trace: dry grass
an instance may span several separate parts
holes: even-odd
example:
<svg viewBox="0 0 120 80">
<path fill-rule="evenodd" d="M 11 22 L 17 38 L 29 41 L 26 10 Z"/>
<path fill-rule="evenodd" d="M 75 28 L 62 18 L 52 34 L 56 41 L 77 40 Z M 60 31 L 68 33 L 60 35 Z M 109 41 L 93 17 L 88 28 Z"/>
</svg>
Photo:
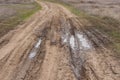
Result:
<svg viewBox="0 0 120 80">
<path fill-rule="evenodd" d="M 109 17 L 94 16 L 89 16 L 91 15 L 85 17 L 85 19 L 86 19 L 93 25 L 91 26 L 97 29 L 101 32 L 105 34 L 103 35 L 106 35 L 110 37 L 111 40 L 112 38 L 113 44 L 109 46 L 113 48 L 113 50 L 116 50 L 114 51 L 118 53 L 116 54 L 120 56 L 119 52 L 120 54 L 120 22 L 117 20 L 113 18 Z"/>
<path fill-rule="evenodd" d="M 24 22 L 24 20 L 28 18 L 37 11 L 41 8 L 38 4 L 34 2 L 35 3 L 27 4 L 1 4 L 0 7 L 1 5 L 0 11 L 2 7 L 2 9 L 7 9 L 5 10 L 4 10 L 3 15 L 0 16 L 0 38 L 2 36 L 12 29 L 13 29 L 19 24 L 23 22 Z"/>
</svg>

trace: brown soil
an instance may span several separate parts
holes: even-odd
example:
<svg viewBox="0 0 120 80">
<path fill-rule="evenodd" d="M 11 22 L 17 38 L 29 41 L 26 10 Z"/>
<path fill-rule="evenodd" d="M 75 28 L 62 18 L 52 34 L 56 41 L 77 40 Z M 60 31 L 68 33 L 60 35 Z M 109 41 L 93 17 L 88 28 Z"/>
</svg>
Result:
<svg viewBox="0 0 120 80">
<path fill-rule="evenodd" d="M 98 31 L 93 29 L 87 29 L 83 26 L 78 18 L 62 6 L 60 5 L 47 2 L 41 2 L 37 1 L 43 8 L 43 9 L 31 17 L 25 24 L 18 26 L 18 28 L 14 30 L 13 30 L 4 36 L 0 39 L 0 80 L 119 80 L 120 78 L 120 60 L 118 60 L 113 56 L 114 52 L 113 52 L 104 45 L 110 44 L 112 44 L 111 43 L 108 38 Z"/>
</svg>

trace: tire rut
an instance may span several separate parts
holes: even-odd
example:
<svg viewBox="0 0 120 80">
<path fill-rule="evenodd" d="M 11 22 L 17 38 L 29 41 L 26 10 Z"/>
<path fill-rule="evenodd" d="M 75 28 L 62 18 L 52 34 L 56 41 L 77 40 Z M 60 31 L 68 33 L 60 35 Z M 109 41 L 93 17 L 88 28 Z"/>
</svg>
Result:
<svg viewBox="0 0 120 80">
<path fill-rule="evenodd" d="M 117 61 L 111 54 L 115 53 L 106 47 L 108 45 L 112 43 L 108 37 L 103 34 L 99 31 L 93 28 L 89 28 L 89 29 L 81 23 L 80 19 L 76 16 L 74 15 L 62 6 L 61 5 L 48 2 L 43 2 L 37 1 L 43 8 L 43 9 L 31 17 L 25 24 L 21 25 L 17 29 L 10 32 L 0 39 L 0 42 L 8 40 L 9 41 L 0 45 L 0 80 L 118 80 L 120 77 L 120 68 L 119 61 Z"/>
</svg>

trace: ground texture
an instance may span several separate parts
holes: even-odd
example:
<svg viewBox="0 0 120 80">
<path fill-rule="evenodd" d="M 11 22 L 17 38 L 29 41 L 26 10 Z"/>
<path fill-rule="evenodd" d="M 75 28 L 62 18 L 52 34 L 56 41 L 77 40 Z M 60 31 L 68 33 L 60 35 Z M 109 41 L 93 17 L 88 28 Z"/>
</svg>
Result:
<svg viewBox="0 0 120 80">
<path fill-rule="evenodd" d="M 112 44 L 108 37 L 104 35 L 98 30 L 93 28 L 93 29 L 86 28 L 82 23 L 82 22 L 78 17 L 74 15 L 61 5 L 48 2 L 42 2 L 38 1 L 38 3 L 42 6 L 42 10 L 37 13 L 30 18 L 27 22 L 22 25 L 19 25 L 17 29 L 11 31 L 0 39 L 0 80 L 119 80 L 120 78 L 120 60 L 116 59 L 113 54 L 115 53 L 111 50 L 106 47 L 108 44 Z"/>
<path fill-rule="evenodd" d="M 65 2 L 71 4 L 77 8 L 86 12 L 90 14 L 104 16 L 112 17 L 116 19 L 120 20 L 120 13 L 119 15 L 120 11 L 120 1 L 118 0 L 60 0 Z"/>
</svg>

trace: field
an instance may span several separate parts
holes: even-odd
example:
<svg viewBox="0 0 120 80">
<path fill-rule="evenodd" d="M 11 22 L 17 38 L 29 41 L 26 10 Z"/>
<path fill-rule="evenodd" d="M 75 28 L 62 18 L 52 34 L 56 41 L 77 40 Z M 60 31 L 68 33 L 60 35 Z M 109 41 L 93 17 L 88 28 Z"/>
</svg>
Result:
<svg viewBox="0 0 120 80">
<path fill-rule="evenodd" d="M 63 1 L 72 5 L 78 9 L 79 9 L 90 14 L 95 15 L 105 16 L 114 18 L 119 20 L 120 18 L 120 13 L 119 15 L 120 11 L 120 1 L 118 0 L 60 0 Z"/>
<path fill-rule="evenodd" d="M 120 57 L 120 23 L 119 19 L 120 21 L 119 15 L 120 17 L 119 10 L 120 12 L 120 7 L 115 7 L 116 5 L 119 6 L 120 1 L 116 0 L 117 1 L 109 0 L 110 1 L 105 0 L 101 1 L 97 0 L 98 1 L 94 0 L 83 0 L 85 1 L 81 0 L 82 1 L 78 0 L 46 0 L 44 1 L 48 1 L 56 3 L 61 4 L 68 9 L 73 13 L 78 16 L 79 16 L 80 20 L 81 18 L 82 24 L 84 24 L 86 27 L 86 29 L 96 29 L 98 30 L 105 35 L 109 37 L 109 40 L 113 43 L 111 44 L 106 45 L 113 49 L 113 51 L 117 52 L 117 54 L 114 54 L 118 57 Z M 95 7 L 92 7 L 96 5 L 100 7 L 93 8 Z M 109 6 L 114 6 L 114 8 L 108 9 L 111 7 Z M 109 10 L 109 12 L 108 13 L 105 11 Z M 97 11 L 95 10 L 98 9 Z M 100 10 L 103 9 L 102 11 Z M 116 10 L 117 12 L 114 11 Z M 116 16 L 118 17 L 115 17 Z"/>
<path fill-rule="evenodd" d="M 25 4 L 12 4 L 14 3 L 6 4 L 0 3 L 0 38 L 2 36 L 12 29 L 14 29 L 18 24 L 22 24 L 25 20 L 26 19 L 30 17 L 30 16 L 41 8 L 36 2 L 32 2 L 34 3 L 31 3 L 27 4 L 29 3 Z"/>
</svg>

